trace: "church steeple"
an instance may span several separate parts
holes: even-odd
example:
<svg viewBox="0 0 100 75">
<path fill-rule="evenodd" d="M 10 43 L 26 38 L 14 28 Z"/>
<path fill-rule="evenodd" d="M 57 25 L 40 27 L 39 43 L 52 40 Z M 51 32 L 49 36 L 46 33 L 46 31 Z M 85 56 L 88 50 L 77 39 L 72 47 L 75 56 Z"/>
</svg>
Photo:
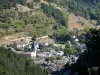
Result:
<svg viewBox="0 0 100 75">
<path fill-rule="evenodd" d="M 36 36 L 32 37 L 32 42 L 31 46 L 32 44 L 31 49 L 32 52 L 31 57 L 36 57 L 36 52 L 38 48 L 38 44 L 36 42 Z"/>
</svg>

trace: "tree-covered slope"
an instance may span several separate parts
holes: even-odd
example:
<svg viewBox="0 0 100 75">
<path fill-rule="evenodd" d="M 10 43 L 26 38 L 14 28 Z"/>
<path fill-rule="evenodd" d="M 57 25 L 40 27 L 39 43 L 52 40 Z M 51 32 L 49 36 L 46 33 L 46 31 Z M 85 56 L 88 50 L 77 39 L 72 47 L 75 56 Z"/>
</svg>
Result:
<svg viewBox="0 0 100 75">
<path fill-rule="evenodd" d="M 9 9 L 16 6 L 17 3 L 24 5 L 26 4 L 26 0 L 0 0 L 0 10 L 5 9 Z"/>
<path fill-rule="evenodd" d="M 100 23 L 100 11 L 99 13 L 100 9 L 100 0 L 47 0 L 54 3 L 56 3 L 56 4 L 68 9 L 69 11 L 74 13 L 75 15 L 79 15 L 88 19 L 94 20 L 98 20 L 97 21 L 98 26 Z"/>
<path fill-rule="evenodd" d="M 39 65 L 34 64 L 33 60 L 26 59 L 26 58 L 21 55 L 18 55 L 14 53 L 8 49 L 8 50 L 4 48 L 1 48 L 0 46 L 0 75 L 46 75 L 46 73 L 41 70 Z"/>
<path fill-rule="evenodd" d="M 26 35 L 33 36 L 33 34 L 36 34 L 36 36 L 41 36 L 46 35 L 50 33 L 51 35 L 52 31 L 52 27 L 53 25 L 57 25 L 58 24 L 54 18 L 50 17 L 49 17 L 45 14 L 44 14 L 39 5 L 37 2 L 39 2 L 39 0 L 29 0 L 29 2 L 27 2 L 28 0 L 27 1 L 25 0 L 0 0 L 0 11 L 1 9 L 0 14 L 0 37 L 7 35 L 16 34 L 14 33 L 24 32 L 25 34 Z"/>
<path fill-rule="evenodd" d="M 100 2 L 100 0 L 78 0 L 76 1 L 84 2 L 88 4 L 91 4 L 91 2 L 94 6 Z"/>
<path fill-rule="evenodd" d="M 17 12 L 19 11 L 12 9 L 8 9 L 10 10 L 4 10 L 0 11 L 0 36 L 8 35 L 13 34 L 20 32 L 24 32 L 29 35 L 31 36 L 35 33 L 37 36 L 41 36 L 46 35 L 52 31 L 52 28 L 53 24 L 56 24 L 56 22 L 51 16 L 50 18 L 48 17 L 44 14 L 43 13 L 41 10 L 42 9 L 32 9 L 31 11 L 23 12 Z"/>
</svg>

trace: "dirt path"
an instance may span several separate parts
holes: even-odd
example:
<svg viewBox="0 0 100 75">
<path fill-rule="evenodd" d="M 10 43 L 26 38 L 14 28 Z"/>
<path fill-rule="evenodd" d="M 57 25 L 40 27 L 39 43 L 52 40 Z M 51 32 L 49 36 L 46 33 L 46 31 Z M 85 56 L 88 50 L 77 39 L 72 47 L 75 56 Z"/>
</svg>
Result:
<svg viewBox="0 0 100 75">
<path fill-rule="evenodd" d="M 17 41 L 21 41 L 21 39 L 22 39 L 28 43 L 30 42 L 32 37 L 25 35 L 22 33 L 17 33 L 17 34 L 5 36 L 5 37 L 0 38 L 0 44 L 12 44 L 12 43 Z M 54 40 L 49 38 L 48 35 L 47 35 L 37 38 L 37 42 L 53 42 Z"/>
</svg>

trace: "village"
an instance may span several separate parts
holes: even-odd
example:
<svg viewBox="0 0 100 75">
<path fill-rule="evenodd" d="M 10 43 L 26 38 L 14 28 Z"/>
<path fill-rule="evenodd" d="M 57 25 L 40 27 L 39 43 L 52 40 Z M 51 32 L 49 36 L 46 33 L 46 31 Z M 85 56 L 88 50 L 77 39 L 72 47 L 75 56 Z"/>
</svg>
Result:
<svg viewBox="0 0 100 75">
<path fill-rule="evenodd" d="M 22 37 L 18 39 L 10 40 L 14 42 L 11 44 L 1 44 L 0 46 L 3 47 L 4 47 L 11 50 L 12 51 L 18 54 L 24 55 L 25 57 L 30 58 L 34 60 L 36 64 L 39 64 L 43 70 L 47 70 L 50 75 L 52 72 L 59 71 L 62 69 L 67 62 L 70 62 L 70 64 L 75 63 L 77 60 L 79 56 L 80 55 L 72 55 L 66 56 L 64 53 L 65 43 L 64 45 L 62 45 L 54 43 L 54 40 L 52 39 L 48 36 L 42 36 L 44 37 L 36 38 L 36 41 L 37 45 L 35 45 L 36 49 L 37 50 L 32 50 L 32 45 L 33 41 L 32 40 L 31 41 L 32 37 Z M 80 47 L 81 51 L 81 53 L 85 51 L 83 50 L 86 50 L 85 44 L 80 44 L 78 38 L 75 37 L 77 36 L 73 36 L 71 41 L 69 41 L 65 44 L 67 44 L 71 47 L 73 46 L 76 47 Z M 75 43 L 73 44 L 70 42 L 74 41 Z"/>
</svg>

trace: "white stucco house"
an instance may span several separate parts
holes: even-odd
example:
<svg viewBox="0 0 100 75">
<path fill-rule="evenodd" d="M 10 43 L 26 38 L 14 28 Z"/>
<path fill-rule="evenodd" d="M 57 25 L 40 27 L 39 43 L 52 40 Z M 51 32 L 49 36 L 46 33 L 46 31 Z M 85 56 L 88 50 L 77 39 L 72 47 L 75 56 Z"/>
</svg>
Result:
<svg viewBox="0 0 100 75">
<path fill-rule="evenodd" d="M 60 51 L 56 54 L 59 56 L 63 56 L 64 54 L 64 52 L 62 51 Z"/>
</svg>

